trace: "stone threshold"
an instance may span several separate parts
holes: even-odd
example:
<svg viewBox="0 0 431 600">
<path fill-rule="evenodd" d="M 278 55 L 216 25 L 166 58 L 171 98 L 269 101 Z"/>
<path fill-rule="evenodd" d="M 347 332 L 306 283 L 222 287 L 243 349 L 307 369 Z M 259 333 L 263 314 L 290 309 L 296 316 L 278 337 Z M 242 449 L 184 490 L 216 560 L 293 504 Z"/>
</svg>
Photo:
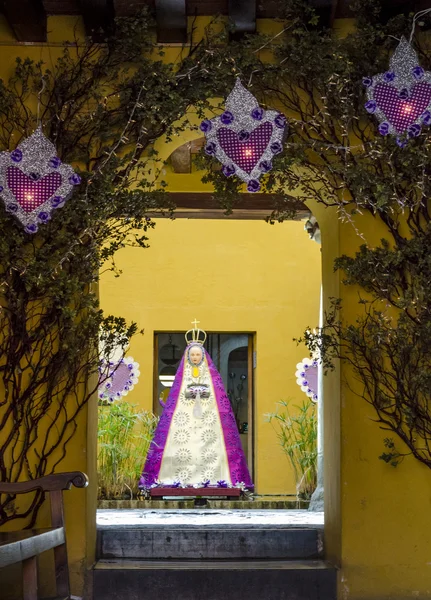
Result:
<svg viewBox="0 0 431 600">
<path fill-rule="evenodd" d="M 202 528 L 206 529 L 229 528 L 261 528 L 265 529 L 292 528 L 315 528 L 319 529 L 323 527 L 324 517 L 323 512 L 313 512 L 306 510 L 216 510 L 196 509 L 173 509 L 169 510 L 149 509 L 128 509 L 124 510 L 110 509 L 102 509 L 97 511 L 97 529 L 112 528 L 182 528 Z"/>
<path fill-rule="evenodd" d="M 205 505 L 199 507 L 205 510 L 204 508 L 222 510 L 284 510 L 288 509 L 293 510 L 306 510 L 309 506 L 309 501 L 277 499 L 265 500 L 259 499 L 249 500 L 241 499 L 232 501 L 224 500 L 206 499 Z M 195 499 L 155 500 L 140 500 L 98 500 L 98 509 L 166 509 L 170 510 L 175 509 L 193 509 L 195 506 Z"/>
</svg>

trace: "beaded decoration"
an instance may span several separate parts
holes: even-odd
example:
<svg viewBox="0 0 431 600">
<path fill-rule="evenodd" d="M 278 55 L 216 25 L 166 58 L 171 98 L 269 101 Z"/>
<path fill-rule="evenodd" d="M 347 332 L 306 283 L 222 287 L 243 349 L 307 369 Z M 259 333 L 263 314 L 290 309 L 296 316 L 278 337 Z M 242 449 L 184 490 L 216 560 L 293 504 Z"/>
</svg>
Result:
<svg viewBox="0 0 431 600">
<path fill-rule="evenodd" d="M 55 146 L 44 136 L 40 125 L 31 136 L 26 138 L 13 152 L 0 152 L 0 195 L 3 201 L 7 212 L 14 215 L 24 226 L 26 232 L 32 234 L 37 232 L 39 224 L 47 222 L 51 217 L 51 212 L 55 209 L 62 207 L 72 192 L 73 188 L 81 182 L 80 176 L 76 174 L 71 166 L 63 163 L 57 155 Z"/>
<path fill-rule="evenodd" d="M 100 369 L 101 374 L 99 388 L 99 399 L 112 402 L 126 396 L 134 387 L 138 382 L 140 373 L 139 369 L 139 365 L 131 356 L 120 360 L 116 363 L 111 362 Z"/>
<path fill-rule="evenodd" d="M 397 144 L 401 147 L 405 146 L 409 138 L 420 136 L 422 125 L 431 125 L 431 72 L 425 70 L 419 65 L 416 53 L 406 38 L 402 37 L 400 42 L 390 60 L 390 68 L 387 72 L 379 74 L 373 77 L 365 77 L 362 83 L 366 86 L 368 100 L 365 105 L 366 111 L 376 116 L 380 123 L 378 128 L 381 135 L 395 135 Z"/>
<path fill-rule="evenodd" d="M 207 142 L 204 150 L 208 155 L 215 156 L 223 165 L 222 173 L 228 177 L 235 175 L 247 183 L 248 192 L 257 192 L 260 188 L 259 178 L 272 169 L 272 160 L 275 155 L 281 153 L 283 149 L 283 142 L 287 127 L 285 115 L 273 110 L 265 110 L 260 107 L 255 97 L 242 85 L 241 80 L 237 79 L 234 88 L 227 98 L 224 111 L 221 116 L 204 120 L 199 127 L 205 134 Z"/>
<path fill-rule="evenodd" d="M 296 378 L 296 382 L 311 400 L 316 403 L 318 400 L 318 361 L 306 358 L 301 362 L 296 365 L 297 369 L 295 373 Z"/>
</svg>

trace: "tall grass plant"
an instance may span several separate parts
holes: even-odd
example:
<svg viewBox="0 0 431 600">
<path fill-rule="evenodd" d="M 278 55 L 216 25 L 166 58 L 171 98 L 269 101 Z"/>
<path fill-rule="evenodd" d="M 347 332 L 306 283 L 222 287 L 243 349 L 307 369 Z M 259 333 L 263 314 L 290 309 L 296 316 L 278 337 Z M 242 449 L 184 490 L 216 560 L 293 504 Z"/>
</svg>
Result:
<svg viewBox="0 0 431 600">
<path fill-rule="evenodd" d="M 267 414 L 266 418 L 274 427 L 283 450 L 290 462 L 295 472 L 297 497 L 309 500 L 317 485 L 317 405 L 307 398 L 301 405 L 294 405 L 289 401 L 278 401 L 276 412 Z"/>
<path fill-rule="evenodd" d="M 99 406 L 98 449 L 98 482 L 100 499 L 121 499 L 128 498 L 132 499 L 138 495 L 138 482 L 158 419 L 152 412 L 141 410 L 126 401 L 122 400 L 112 404 Z"/>
</svg>

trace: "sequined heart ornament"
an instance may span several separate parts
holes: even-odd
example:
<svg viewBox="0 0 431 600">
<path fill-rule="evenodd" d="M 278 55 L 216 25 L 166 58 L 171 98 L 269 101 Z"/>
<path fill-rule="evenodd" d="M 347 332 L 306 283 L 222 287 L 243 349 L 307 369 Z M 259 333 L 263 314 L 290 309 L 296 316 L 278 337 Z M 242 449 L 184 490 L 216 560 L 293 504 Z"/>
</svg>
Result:
<svg viewBox="0 0 431 600">
<path fill-rule="evenodd" d="M 14 215 L 23 225 L 27 233 L 35 233 L 38 229 L 39 224 L 47 222 L 51 217 L 51 212 L 55 209 L 62 207 L 72 192 L 74 186 L 79 185 L 81 178 L 70 165 L 64 164 L 56 154 L 56 147 L 43 134 L 41 127 L 38 127 L 34 133 L 23 141 L 13 152 L 0 152 L 0 195 L 3 201 L 7 212 Z"/>
<path fill-rule="evenodd" d="M 204 120 L 199 127 L 205 134 L 207 142 L 205 149 L 206 153 L 215 157 L 222 163 L 224 175 L 228 177 L 234 175 L 246 182 L 248 191 L 257 192 L 260 188 L 259 178 L 272 169 L 272 160 L 275 155 L 282 152 L 284 138 L 287 128 L 286 118 L 282 114 L 272 110 L 264 110 L 253 95 L 242 85 L 241 81 L 237 79 L 234 88 L 226 100 L 225 109 L 221 116 Z"/>
<path fill-rule="evenodd" d="M 132 390 L 138 381 L 140 373 L 139 368 L 139 364 L 131 357 L 127 357 L 115 362 L 111 362 L 102 366 L 100 370 L 99 397 L 102 400 L 106 400 L 112 402 L 126 396 Z"/>
<path fill-rule="evenodd" d="M 304 393 L 314 402 L 318 402 L 318 361 L 306 358 L 295 366 L 297 369 L 295 373 L 296 378 L 296 382 Z"/>
<path fill-rule="evenodd" d="M 365 77 L 362 82 L 367 88 L 367 101 L 364 107 L 368 112 L 375 115 L 380 122 L 379 131 L 382 135 L 395 134 L 397 144 L 401 147 L 405 146 L 409 138 L 420 136 L 422 125 L 431 125 L 431 72 L 425 71 L 418 63 L 417 54 L 407 40 L 403 37 L 400 42 L 390 60 L 390 68 L 387 72 L 379 74 L 373 77 Z"/>
</svg>

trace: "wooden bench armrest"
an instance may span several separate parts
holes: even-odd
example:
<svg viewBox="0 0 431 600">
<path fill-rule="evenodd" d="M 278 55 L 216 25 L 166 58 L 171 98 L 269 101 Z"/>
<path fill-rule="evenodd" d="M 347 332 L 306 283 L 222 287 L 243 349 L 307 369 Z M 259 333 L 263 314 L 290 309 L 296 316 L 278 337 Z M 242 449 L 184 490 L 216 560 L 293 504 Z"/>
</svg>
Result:
<svg viewBox="0 0 431 600">
<path fill-rule="evenodd" d="M 0 566 L 6 566 L 15 562 L 22 562 L 23 576 L 23 598 L 28 599 L 36 599 L 37 593 L 37 555 L 51 548 L 54 554 L 56 589 L 58 598 L 70 598 L 70 589 L 68 563 L 64 524 L 63 490 L 68 490 L 73 486 L 80 488 L 88 487 L 88 478 L 83 472 L 75 471 L 71 472 L 53 474 L 26 482 L 8 483 L 0 482 L 0 493 L 12 495 L 25 493 L 37 490 L 50 493 L 51 523 L 52 527 L 44 531 L 22 532 L 10 533 L 10 540 L 5 542 L 0 548 Z"/>
<path fill-rule="evenodd" d="M 25 530 L 18 532 L 4 532 L 0 533 L 0 568 L 19 562 L 40 554 L 45 551 L 53 549 L 65 543 L 65 535 L 64 528 L 46 528 L 37 530 Z"/>
<path fill-rule="evenodd" d="M 78 488 L 84 488 L 88 486 L 89 481 L 87 475 L 79 471 L 70 472 L 53 474 L 29 481 L 14 483 L 10 483 L 0 482 L 0 493 L 15 494 L 25 493 L 40 489 L 46 492 L 66 490 L 70 489 L 72 485 Z"/>
</svg>

